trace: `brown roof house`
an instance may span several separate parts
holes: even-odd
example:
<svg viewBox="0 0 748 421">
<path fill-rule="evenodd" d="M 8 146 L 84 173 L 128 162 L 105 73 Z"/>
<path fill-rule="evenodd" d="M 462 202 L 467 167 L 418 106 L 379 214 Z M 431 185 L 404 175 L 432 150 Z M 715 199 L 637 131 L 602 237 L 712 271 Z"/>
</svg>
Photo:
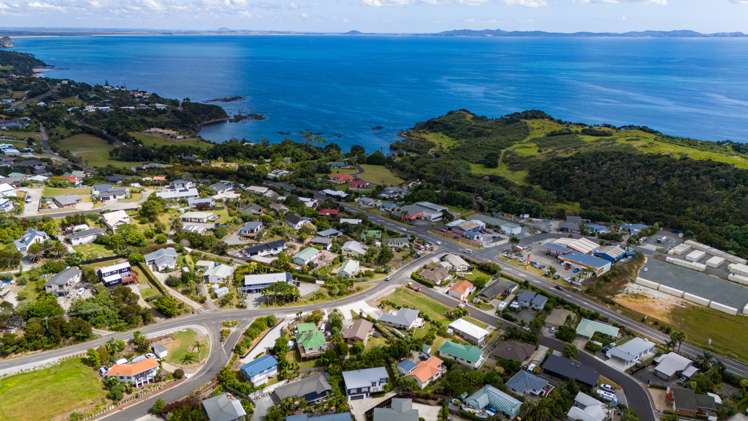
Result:
<svg viewBox="0 0 748 421">
<path fill-rule="evenodd" d="M 425 268 L 420 272 L 420 276 L 424 279 L 436 285 L 441 285 L 451 280 L 452 276 L 449 271 L 445 268 L 439 265 L 434 266 Z"/>
<path fill-rule="evenodd" d="M 370 335 L 371 335 L 373 327 L 372 323 L 365 319 L 356 319 L 351 325 L 344 329 L 342 333 L 343 337 L 346 341 L 350 343 L 354 343 L 360 341 L 366 344 Z"/>
</svg>

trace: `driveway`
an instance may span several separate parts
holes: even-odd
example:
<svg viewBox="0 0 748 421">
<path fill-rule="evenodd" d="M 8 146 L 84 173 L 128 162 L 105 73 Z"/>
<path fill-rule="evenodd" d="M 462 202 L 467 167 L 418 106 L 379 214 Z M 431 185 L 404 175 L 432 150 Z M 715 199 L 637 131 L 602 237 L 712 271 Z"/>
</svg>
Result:
<svg viewBox="0 0 748 421">
<path fill-rule="evenodd" d="M 31 216 L 35 216 L 38 212 L 43 189 L 39 188 L 23 188 L 18 190 L 26 192 L 26 194 L 32 198 L 30 202 L 25 202 L 23 211 L 21 216 L 26 217 Z"/>
</svg>

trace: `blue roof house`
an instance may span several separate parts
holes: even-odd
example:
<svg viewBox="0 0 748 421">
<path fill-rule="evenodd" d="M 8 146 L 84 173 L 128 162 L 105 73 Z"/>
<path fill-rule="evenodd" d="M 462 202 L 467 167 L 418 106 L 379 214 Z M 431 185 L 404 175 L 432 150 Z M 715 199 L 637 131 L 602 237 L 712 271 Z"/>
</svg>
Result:
<svg viewBox="0 0 748 421">
<path fill-rule="evenodd" d="M 266 355 L 243 365 L 240 370 L 243 376 L 256 386 L 261 385 L 266 383 L 270 377 L 277 375 L 278 361 L 271 355 Z"/>
</svg>

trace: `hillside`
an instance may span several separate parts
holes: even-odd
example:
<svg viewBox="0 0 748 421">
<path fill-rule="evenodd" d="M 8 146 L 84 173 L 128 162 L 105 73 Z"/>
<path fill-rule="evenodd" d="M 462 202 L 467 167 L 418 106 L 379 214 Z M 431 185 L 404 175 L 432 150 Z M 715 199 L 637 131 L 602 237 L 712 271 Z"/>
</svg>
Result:
<svg viewBox="0 0 748 421">
<path fill-rule="evenodd" d="M 12 71 L 18 74 L 25 75 L 32 75 L 34 68 L 41 68 L 46 66 L 46 64 L 40 60 L 29 54 L 10 51 L 0 51 L 0 70 L 7 71 Z"/>
<path fill-rule="evenodd" d="M 427 185 L 416 196 L 440 200 L 451 205 L 486 210 L 552 216 L 577 213 L 599 221 L 659 222 L 684 231 L 716 246 L 748 256 L 748 156 L 739 144 L 709 142 L 670 137 L 647 128 L 633 127 L 591 126 L 560 121 L 536 110 L 514 114 L 498 119 L 489 119 L 461 110 L 419 124 L 404 133 L 404 140 L 393 145 L 393 150 L 399 157 L 393 165 L 407 177 L 426 179 Z"/>
</svg>

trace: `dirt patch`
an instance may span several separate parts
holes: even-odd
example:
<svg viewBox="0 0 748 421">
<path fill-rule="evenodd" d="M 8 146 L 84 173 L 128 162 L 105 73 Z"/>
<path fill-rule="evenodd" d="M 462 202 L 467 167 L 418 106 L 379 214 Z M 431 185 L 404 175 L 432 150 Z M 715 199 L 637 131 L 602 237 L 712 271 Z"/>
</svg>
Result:
<svg viewBox="0 0 748 421">
<path fill-rule="evenodd" d="M 662 389 L 652 388 L 648 388 L 648 392 L 652 398 L 656 411 L 662 412 L 666 410 L 671 409 L 667 402 L 666 395 L 666 391 Z"/>
<path fill-rule="evenodd" d="M 671 322 L 670 314 L 674 308 L 684 306 L 683 301 L 675 297 L 635 284 L 628 284 L 621 293 L 615 296 L 613 300 L 620 305 L 641 314 L 666 322 Z"/>
</svg>

